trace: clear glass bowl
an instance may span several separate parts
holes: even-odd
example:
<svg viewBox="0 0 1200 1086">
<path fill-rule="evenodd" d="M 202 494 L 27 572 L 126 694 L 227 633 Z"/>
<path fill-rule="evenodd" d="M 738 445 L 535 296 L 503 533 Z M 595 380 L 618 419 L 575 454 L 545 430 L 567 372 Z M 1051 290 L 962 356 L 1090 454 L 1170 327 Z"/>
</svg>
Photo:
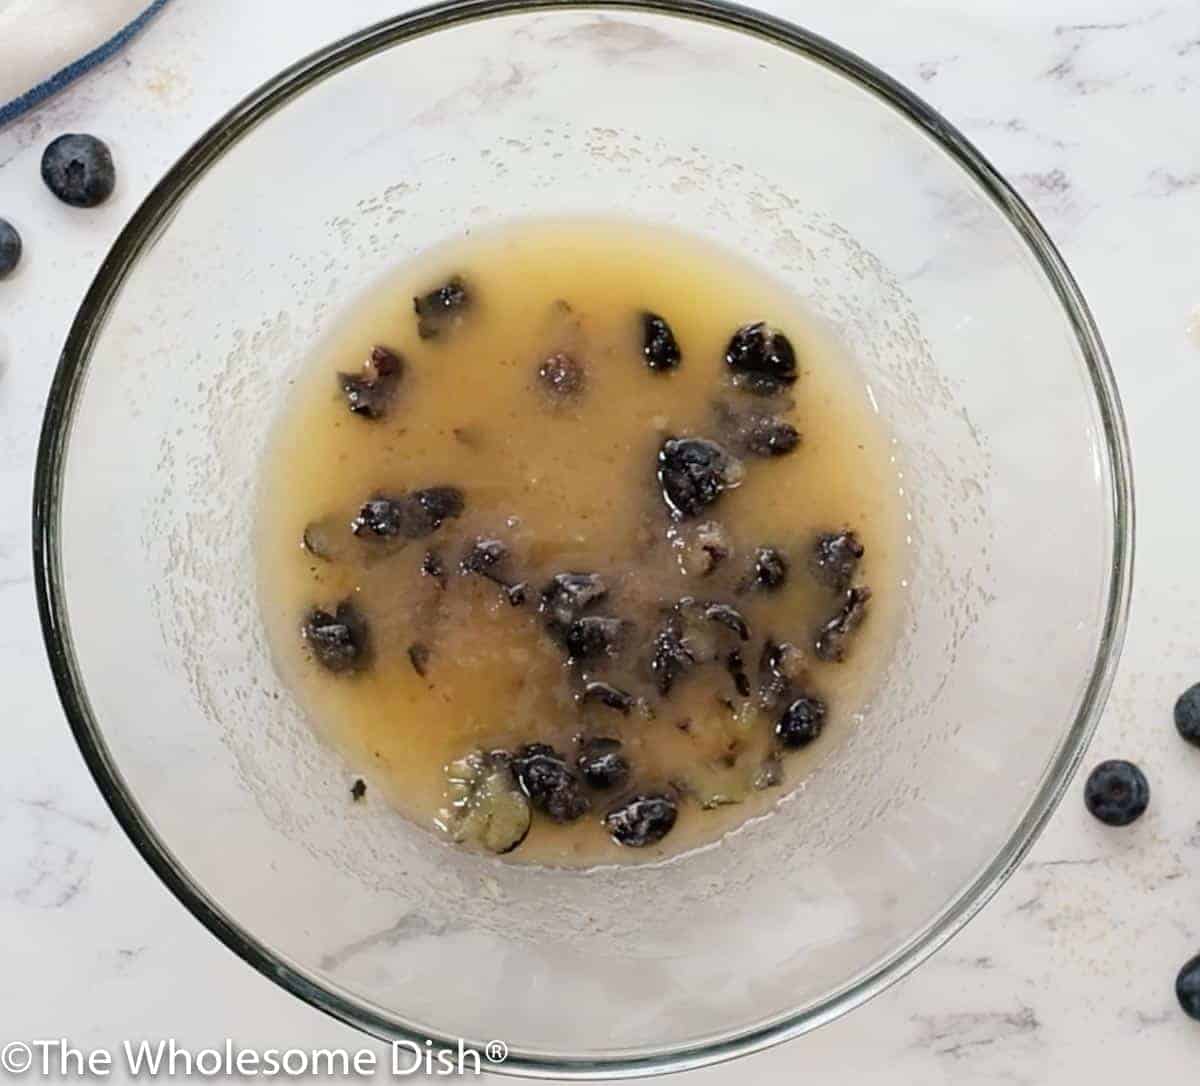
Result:
<svg viewBox="0 0 1200 1086">
<path fill-rule="evenodd" d="M 562 4 L 471 0 L 400 16 L 309 57 L 252 95 L 195 145 L 155 189 L 114 246 L 71 329 L 48 406 L 38 468 L 35 546 L 45 638 L 67 715 L 102 791 L 145 858 L 191 911 L 238 955 L 302 999 L 383 1038 L 503 1038 L 512 1048 L 506 1071 L 564 1079 L 641 1074 L 703 1065 L 801 1034 L 863 1001 L 914 967 L 964 924 L 1014 868 L 1059 799 L 1097 721 L 1121 641 L 1130 584 L 1132 517 L 1128 451 L 1112 375 L 1084 300 L 1042 228 L 1004 181 L 946 121 L 879 71 L 815 36 L 763 15 L 708 2 Z M 678 863 L 579 874 L 517 868 L 447 849 L 379 805 L 346 803 L 347 766 L 318 742 L 272 670 L 256 614 L 250 547 L 257 465 L 279 389 L 342 304 L 377 273 L 438 240 L 511 216 L 611 212 L 677 225 L 757 257 L 793 286 L 849 346 L 892 433 L 911 508 L 914 563 L 900 651 L 859 725 L 776 815 Z"/>
</svg>

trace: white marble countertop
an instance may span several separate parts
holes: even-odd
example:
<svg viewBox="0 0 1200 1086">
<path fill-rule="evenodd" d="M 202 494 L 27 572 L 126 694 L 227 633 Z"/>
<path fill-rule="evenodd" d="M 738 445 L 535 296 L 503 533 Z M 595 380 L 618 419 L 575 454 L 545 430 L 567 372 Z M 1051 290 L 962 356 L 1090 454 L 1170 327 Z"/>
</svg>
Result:
<svg viewBox="0 0 1200 1086">
<path fill-rule="evenodd" d="M 1200 944 L 1200 755 L 1177 739 L 1169 717 L 1175 695 L 1200 675 L 1200 638 L 1192 643 L 1200 582 L 1185 571 L 1200 545 L 1200 522 L 1185 484 L 1195 471 L 1190 441 L 1200 389 L 1200 165 L 1200 13 L 1194 0 L 1044 0 L 1038 5 L 991 0 L 775 0 L 765 6 L 839 41 L 908 83 L 961 127 L 1028 198 L 1062 248 L 1094 309 L 1114 362 L 1132 430 L 1139 505 L 1137 581 L 1128 643 L 1111 701 L 1088 760 L 1125 755 L 1145 766 L 1155 795 L 1148 815 L 1126 831 L 1105 830 L 1083 811 L 1078 780 L 1030 857 L 980 917 L 916 974 L 846 1018 L 788 1046 L 686 1078 L 698 1084 L 741 1081 L 941 1084 L 1186 1081 L 1200 1068 L 1200 1024 L 1183 1017 L 1172 994 L 1175 972 Z M 157 881 L 116 826 L 78 756 L 51 685 L 35 614 L 29 543 L 31 475 L 42 406 L 67 325 L 106 248 L 151 183 L 228 105 L 301 54 L 395 9 L 396 0 L 328 4 L 317 0 L 177 0 L 132 47 L 36 113 L 0 131 L 0 214 L 20 224 L 27 248 L 24 265 L 0 290 L 0 762 L 0 1040 L 68 1036 L 77 1045 L 111 1047 L 128 1037 L 174 1037 L 187 1046 L 350 1045 L 367 1043 L 252 972 L 204 931 Z M 85 220 L 67 218 L 37 180 L 41 147 L 67 130 L 96 132 L 112 143 L 122 177 L 116 198 Z"/>
</svg>

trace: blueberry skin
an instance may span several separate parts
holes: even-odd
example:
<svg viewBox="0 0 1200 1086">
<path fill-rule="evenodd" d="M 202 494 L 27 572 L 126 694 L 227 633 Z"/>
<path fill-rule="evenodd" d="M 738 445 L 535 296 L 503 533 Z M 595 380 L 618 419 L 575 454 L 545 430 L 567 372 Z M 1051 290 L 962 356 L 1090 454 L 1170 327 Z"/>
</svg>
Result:
<svg viewBox="0 0 1200 1086">
<path fill-rule="evenodd" d="M 1125 826 L 1139 818 L 1149 806 L 1150 790 L 1146 777 L 1138 767 L 1125 760 L 1108 760 L 1097 765 L 1085 783 L 1084 798 L 1087 808 L 1099 821 L 1112 826 Z"/>
<path fill-rule="evenodd" d="M 1181 737 L 1190 743 L 1200 746 L 1200 682 L 1186 690 L 1178 699 L 1174 708 L 1174 719 L 1176 727 Z"/>
<path fill-rule="evenodd" d="M 584 689 L 578 696 L 578 701 L 582 704 L 592 701 L 597 701 L 606 706 L 629 716 L 636 701 L 633 696 L 610 683 L 599 681 L 591 681 L 586 683 Z"/>
<path fill-rule="evenodd" d="M 1200 1020 L 1200 954 L 1187 962 L 1182 968 L 1177 976 L 1175 986 L 1176 995 L 1181 1007 L 1186 1014 L 1193 1019 Z"/>
<path fill-rule="evenodd" d="M 53 194 L 68 205 L 80 208 L 93 208 L 105 202 L 114 191 L 116 180 L 115 166 L 108 146 L 94 136 L 79 134 L 68 134 L 59 137 L 50 143 L 43 154 L 41 165 L 41 174 L 44 182 Z"/>
<path fill-rule="evenodd" d="M 13 225 L 4 219 L 0 218 L 0 279 L 5 278 L 15 270 L 19 263 L 21 258 L 23 247 L 21 236 Z"/>
</svg>

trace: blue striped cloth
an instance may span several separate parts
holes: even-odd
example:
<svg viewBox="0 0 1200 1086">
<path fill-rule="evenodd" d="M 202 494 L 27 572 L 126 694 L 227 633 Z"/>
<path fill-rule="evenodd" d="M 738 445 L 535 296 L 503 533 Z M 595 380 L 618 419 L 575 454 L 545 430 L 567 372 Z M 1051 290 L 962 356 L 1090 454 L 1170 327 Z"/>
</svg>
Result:
<svg viewBox="0 0 1200 1086">
<path fill-rule="evenodd" d="M 63 88 L 69 83 L 118 51 L 152 19 L 169 0 L 153 0 L 129 21 L 100 43 L 84 39 L 80 39 L 79 46 L 83 51 L 79 57 L 58 70 L 39 78 L 39 82 L 18 94 L 15 98 L 0 106 L 0 125 L 7 123 Z M 41 39 L 58 44 L 62 41 L 52 16 L 47 16 L 43 23 L 38 23 L 36 14 L 24 17 L 35 23 L 35 28 L 44 32 Z M 38 36 L 25 35 L 19 41 L 18 48 L 36 49 Z M 97 8 L 103 0 L 86 0 Z M 31 65 L 31 70 L 37 70 L 36 62 Z M 12 47 L 11 42 L 4 45 L 6 49 Z"/>
</svg>

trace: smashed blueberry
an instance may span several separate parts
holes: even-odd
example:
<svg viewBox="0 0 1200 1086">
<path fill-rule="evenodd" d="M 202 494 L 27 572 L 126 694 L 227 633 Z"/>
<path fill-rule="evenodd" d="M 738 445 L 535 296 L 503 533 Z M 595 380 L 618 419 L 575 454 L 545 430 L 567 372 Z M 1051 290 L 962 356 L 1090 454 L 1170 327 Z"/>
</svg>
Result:
<svg viewBox="0 0 1200 1086">
<path fill-rule="evenodd" d="M 71 206 L 81 208 L 93 208 L 105 202 L 115 189 L 116 174 L 111 152 L 105 143 L 93 136 L 80 134 L 69 134 L 58 137 L 45 148 L 41 162 L 41 175 L 45 184 L 57 198 Z"/>
<path fill-rule="evenodd" d="M 758 588 L 769 591 L 777 589 L 785 583 L 788 573 L 788 564 L 786 558 L 778 549 L 771 547 L 760 547 L 755 550 L 751 578 L 751 583 Z"/>
<path fill-rule="evenodd" d="M 1178 1001 L 1184 1012 L 1191 1018 L 1200 1020 L 1200 954 L 1186 962 L 1176 977 L 1175 990 Z"/>
<path fill-rule="evenodd" d="M 513 766 L 518 782 L 534 807 L 548 815 L 553 821 L 563 823 L 576 820 L 590 809 L 590 801 L 581 791 L 579 779 L 568 766 L 565 760 L 551 747 L 545 744 L 529 744 L 519 749 L 513 759 Z"/>
<path fill-rule="evenodd" d="M 615 842 L 628 847 L 645 847 L 658 843 L 671 831 L 677 819 L 677 805 L 674 799 L 664 794 L 637 795 L 620 806 L 609 811 L 604 817 L 604 824 Z"/>
<path fill-rule="evenodd" d="M 621 752 L 622 744 L 618 739 L 597 737 L 588 740 L 583 743 L 577 759 L 577 766 L 584 780 L 590 787 L 600 790 L 619 787 L 628 779 L 630 768 L 627 760 Z"/>
<path fill-rule="evenodd" d="M 756 790 L 763 790 L 781 785 L 784 779 L 784 772 L 783 763 L 777 751 L 772 751 L 764 760 L 752 779 L 752 787 Z"/>
<path fill-rule="evenodd" d="M 396 538 L 415 539 L 430 535 L 440 527 L 445 520 L 460 516 L 465 506 L 463 492 L 455 487 L 439 486 L 412 492 L 399 498 L 382 497 L 371 499 L 363 505 L 351 524 L 352 533 L 369 538 Z"/>
<path fill-rule="evenodd" d="M 418 319 L 418 333 L 421 339 L 435 338 L 459 320 L 462 312 L 470 306 L 472 297 L 463 279 L 454 275 L 447 283 L 422 296 L 413 298 L 414 310 Z"/>
<path fill-rule="evenodd" d="M 447 765 L 447 806 L 439 814 L 439 823 L 455 843 L 467 843 L 497 854 L 510 853 L 524 841 L 529 831 L 532 819 L 529 800 L 514 777 L 512 759 L 503 751 L 488 753 L 476 751 Z"/>
<path fill-rule="evenodd" d="M 511 582 L 499 574 L 495 567 L 508 557 L 508 547 L 499 539 L 482 539 L 475 542 L 460 563 L 460 571 L 464 574 L 475 574 L 491 581 L 501 588 L 508 602 L 513 606 L 521 606 L 527 598 L 528 585 L 523 582 Z"/>
<path fill-rule="evenodd" d="M 550 624 L 565 631 L 590 605 L 603 599 L 608 594 L 608 588 L 601 576 L 594 573 L 565 572 L 557 574 L 542 591 L 540 608 Z"/>
<path fill-rule="evenodd" d="M 775 734 L 782 746 L 788 749 L 797 749 L 807 745 L 820 736 L 826 714 L 826 705 L 821 699 L 808 695 L 802 695 L 791 702 L 775 725 Z"/>
<path fill-rule="evenodd" d="M 383 538 L 389 538 L 401 534 L 401 506 L 403 499 L 397 500 L 382 497 L 369 500 L 361 507 L 359 513 L 351 522 L 351 529 L 354 535 Z"/>
<path fill-rule="evenodd" d="M 800 445 L 801 437 L 799 431 L 791 424 L 775 416 L 755 415 L 750 419 L 744 432 L 744 446 L 747 451 L 756 456 L 764 458 L 787 455 Z"/>
<path fill-rule="evenodd" d="M 359 801 L 363 799 L 367 790 L 366 782 L 361 778 L 357 778 L 354 782 L 351 788 L 351 796 L 354 801 Z"/>
<path fill-rule="evenodd" d="M 829 662 L 840 662 L 844 660 L 849 638 L 861 624 L 866 614 L 866 607 L 872 593 L 866 586 L 851 588 L 845 592 L 841 606 L 836 614 L 820 627 L 814 640 L 814 652 L 819 659 Z"/>
<path fill-rule="evenodd" d="M 740 484 L 744 470 L 740 461 L 715 442 L 697 437 L 665 440 L 658 454 L 658 476 L 664 499 L 674 515 L 680 518 L 694 517 L 717 500 L 724 491 Z"/>
<path fill-rule="evenodd" d="M 461 515 L 465 505 L 463 493 L 457 488 L 449 486 L 437 486 L 413 492 L 408 500 L 419 508 L 419 513 L 414 515 L 412 519 L 415 527 L 421 535 L 428 534 L 440 527 L 445 520 L 455 518 Z"/>
<path fill-rule="evenodd" d="M 0 279 L 5 278 L 15 270 L 20 261 L 23 249 L 22 239 L 15 227 L 5 219 L 0 218 Z"/>
<path fill-rule="evenodd" d="M 726 656 L 725 661 L 727 670 L 733 679 L 736 690 L 739 696 L 745 698 L 750 696 L 752 689 L 750 679 L 746 672 L 743 658 L 739 650 L 733 648 Z"/>
<path fill-rule="evenodd" d="M 819 581 L 829 587 L 842 592 L 850 586 L 865 550 L 853 530 L 836 533 L 827 533 L 819 535 L 813 546 L 812 565 L 814 574 Z"/>
<path fill-rule="evenodd" d="M 728 750 L 715 761 L 694 766 L 686 777 L 673 780 L 668 783 L 681 795 L 695 802 L 702 811 L 709 811 L 743 803 L 749 796 L 751 782 L 746 772 L 736 769 L 738 760 L 738 750 Z"/>
<path fill-rule="evenodd" d="M 368 631 L 365 619 L 348 599 L 338 604 L 333 614 L 318 608 L 310 611 L 302 625 L 302 635 L 311 648 L 316 661 L 334 674 L 357 670 L 366 663 L 369 649 Z"/>
<path fill-rule="evenodd" d="M 663 626 L 655 636 L 650 664 L 650 670 L 658 692 L 665 697 L 670 693 L 676 680 L 697 664 L 695 655 L 683 637 L 679 615 L 673 614 L 668 616 Z"/>
<path fill-rule="evenodd" d="M 446 587 L 447 580 L 446 571 L 441 557 L 434 551 L 427 551 L 423 557 L 421 567 L 422 575 L 432 578 L 442 589 Z"/>
<path fill-rule="evenodd" d="M 516 607 L 523 606 L 527 599 L 529 586 L 526 582 L 510 583 L 502 585 L 502 590 L 506 600 L 511 606 Z"/>
<path fill-rule="evenodd" d="M 666 320 L 655 313 L 645 312 L 642 316 L 643 340 L 643 352 L 647 365 L 652 371 L 663 372 L 676 369 L 681 363 L 681 353 L 674 335 Z"/>
<path fill-rule="evenodd" d="M 383 497 L 371 498 L 362 505 L 350 525 L 352 533 L 357 536 L 388 538 L 400 535 L 403 515 L 403 499 L 394 499 Z"/>
<path fill-rule="evenodd" d="M 460 563 L 461 573 L 485 575 L 508 556 L 508 547 L 499 539 L 482 539 L 475 542 Z"/>
<path fill-rule="evenodd" d="M 777 643 L 769 637 L 764 643 L 759 662 L 759 704 L 765 709 L 776 709 L 790 700 L 795 686 L 804 676 L 804 654 L 795 646 L 787 642 Z"/>
<path fill-rule="evenodd" d="M 579 704 L 585 704 L 591 701 L 597 701 L 606 706 L 627 715 L 631 712 L 635 704 L 635 699 L 632 695 L 609 683 L 601 681 L 588 681 L 579 696 Z"/>
<path fill-rule="evenodd" d="M 747 411 L 722 401 L 714 403 L 714 413 L 723 436 L 727 437 L 733 448 L 759 458 L 768 458 L 781 456 L 791 453 L 801 443 L 801 436 L 797 428 L 776 414 L 759 411 Z"/>
<path fill-rule="evenodd" d="M 1125 826 L 1139 818 L 1147 809 L 1150 797 L 1150 789 L 1146 777 L 1136 765 L 1124 760 L 1107 760 L 1095 767 L 1085 782 L 1084 799 L 1088 811 L 1100 821 L 1111 826 Z"/>
<path fill-rule="evenodd" d="M 572 661 L 583 661 L 595 659 L 615 651 L 621 640 L 625 629 L 625 623 L 620 619 L 604 616 L 585 616 L 574 621 L 568 628 L 565 635 L 565 646 Z"/>
<path fill-rule="evenodd" d="M 667 612 L 662 625 L 654 637 L 649 664 L 650 674 L 659 693 L 664 697 L 669 695 L 677 679 L 697 666 L 722 659 L 722 636 L 711 628 L 711 624 L 722 626 L 736 634 L 741 641 L 749 640 L 749 626 L 740 612 L 728 604 L 698 601 L 689 596 L 680 598 Z"/>
<path fill-rule="evenodd" d="M 750 637 L 749 626 L 740 611 L 730 605 L 719 603 L 707 603 L 703 609 L 703 615 L 705 619 L 722 625 L 736 633 L 742 641 L 747 641 Z"/>
<path fill-rule="evenodd" d="M 738 387 L 757 395 L 773 395 L 796 381 L 797 373 L 795 354 L 789 339 L 763 322 L 757 322 L 740 327 L 732 337 L 727 348 L 725 360 Z"/>
<path fill-rule="evenodd" d="M 421 677 L 426 677 L 427 667 L 431 654 L 429 646 L 421 642 L 414 642 L 407 648 L 407 654 L 414 671 Z"/>
<path fill-rule="evenodd" d="M 338 373 L 338 384 L 345 398 L 350 412 L 366 419 L 377 420 L 385 415 L 403 370 L 403 363 L 400 357 L 386 347 L 374 346 L 361 374 Z"/>
<path fill-rule="evenodd" d="M 302 535 L 302 546 L 310 554 L 324 561 L 334 561 L 342 549 L 339 543 L 344 534 L 345 524 L 330 516 L 313 521 L 306 525 Z"/>
<path fill-rule="evenodd" d="M 570 355 L 561 351 L 551 355 L 541 363 L 537 371 L 538 380 L 542 388 L 552 397 L 557 400 L 567 400 L 580 396 L 585 390 L 587 381 L 586 372 L 582 364 Z"/>
<path fill-rule="evenodd" d="M 711 576 L 729 557 L 732 552 L 732 544 L 723 526 L 715 521 L 703 521 L 692 531 L 680 534 L 677 545 L 681 547 L 681 565 L 685 574 L 703 577 Z"/>
<path fill-rule="evenodd" d="M 1200 682 L 1187 689 L 1176 701 L 1174 709 L 1174 721 L 1180 736 L 1190 743 L 1200 746 Z"/>
</svg>

